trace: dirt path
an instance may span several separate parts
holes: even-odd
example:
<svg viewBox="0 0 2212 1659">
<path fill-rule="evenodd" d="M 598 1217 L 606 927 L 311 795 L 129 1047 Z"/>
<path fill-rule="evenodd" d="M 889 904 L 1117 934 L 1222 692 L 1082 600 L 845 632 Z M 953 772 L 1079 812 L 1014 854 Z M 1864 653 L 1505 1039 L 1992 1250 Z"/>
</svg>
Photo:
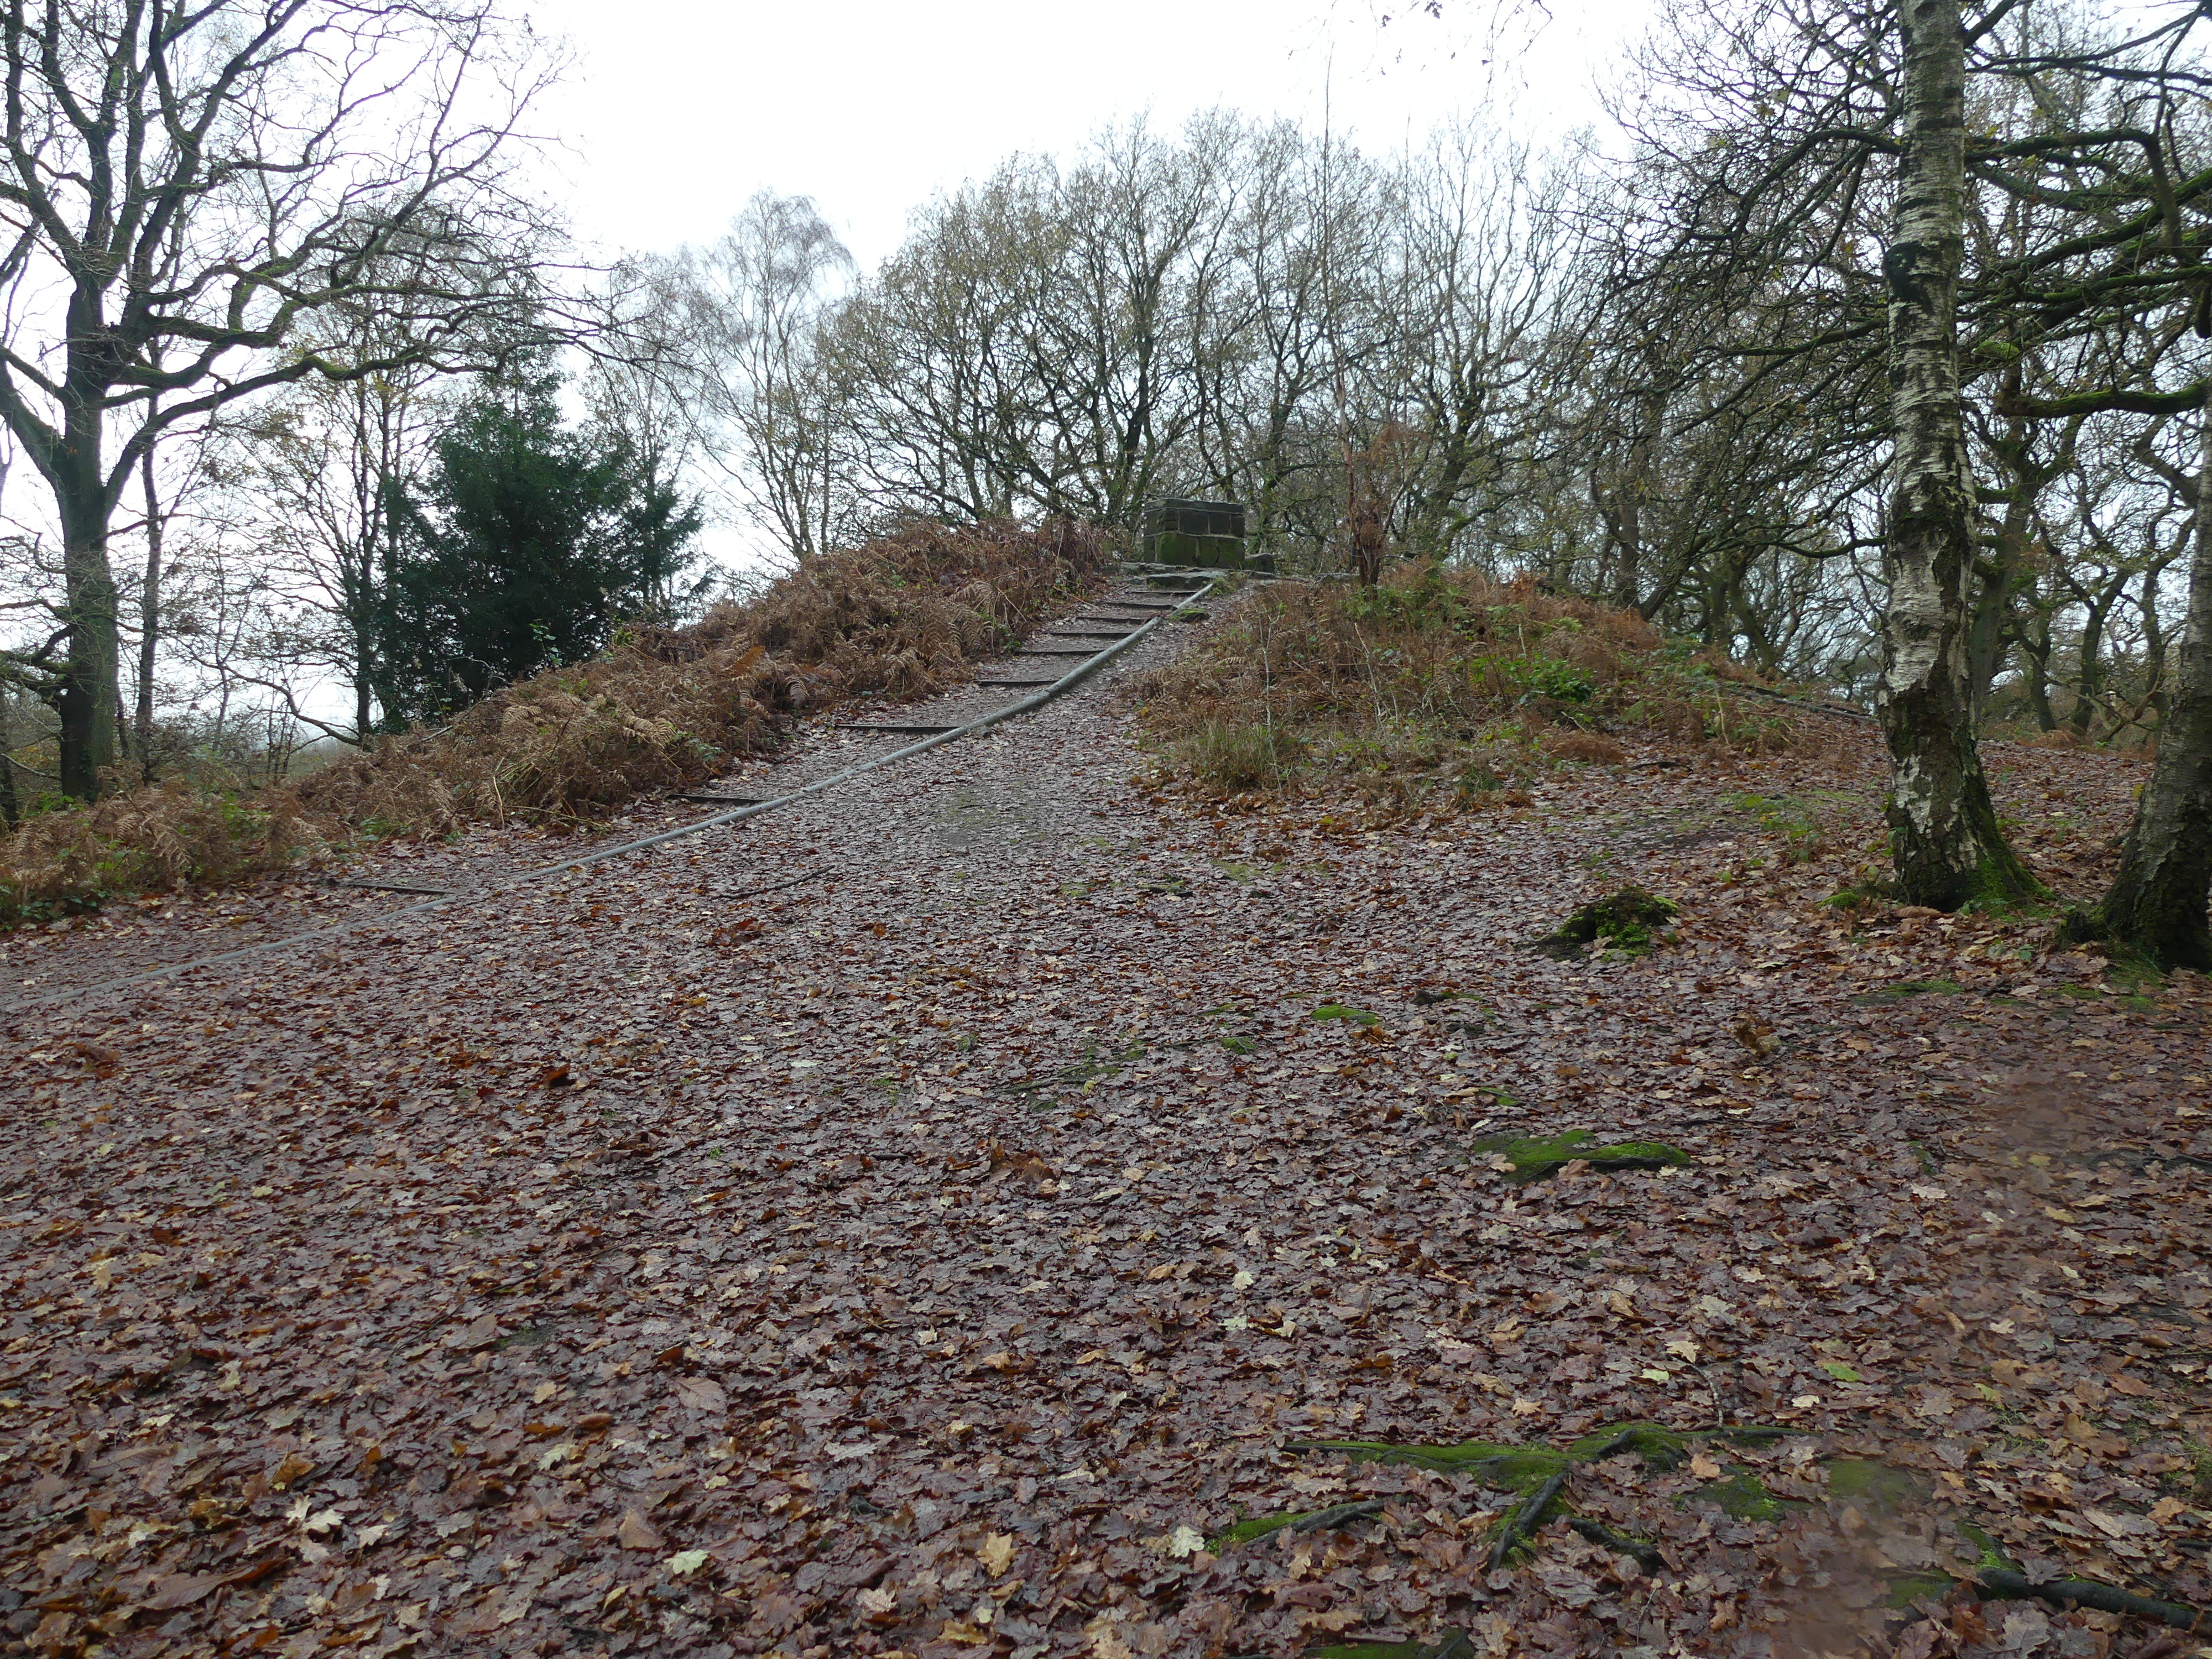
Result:
<svg viewBox="0 0 2212 1659">
<path fill-rule="evenodd" d="M 1943 1560 L 1931 1515 L 1994 1512 L 2022 1560 L 2205 1597 L 2201 1515 L 2165 1495 L 2201 1440 L 2209 1279 L 2197 1156 L 2211 1156 L 2202 981 L 2138 999 L 2095 991 L 2096 963 L 2033 958 L 2034 929 L 1907 916 L 1860 928 L 1819 907 L 1849 852 L 1792 866 L 1778 799 L 1865 839 L 1872 758 L 1563 774 L 1529 809 L 1368 834 L 1286 813 L 1227 817 L 1147 795 L 1114 686 L 1188 637 L 1167 629 L 1118 674 L 984 740 L 950 745 L 812 805 L 382 933 L 9 1017 L 20 1068 L 0 1124 L 25 1159 L 3 1189 L 0 1628 L 40 1653 L 439 1652 L 1224 1654 L 1471 1631 L 1479 1651 L 1767 1651 L 1865 1620 L 1882 1567 Z M 1709 1428 L 1716 1411 L 1802 1434 L 1728 1456 L 1778 1494 L 1820 1500 L 1829 1453 L 1881 1457 L 1936 1497 L 1902 1521 L 1815 1508 L 1771 1520 L 1678 1501 L 1721 1470 L 1613 1458 L 1574 1472 L 1576 1508 L 1665 1550 L 1658 1572 L 1555 1528 L 1530 1562 L 1488 1570 L 1482 1529 L 1514 1500 L 1481 1477 L 1284 1452 L 1285 1439 L 1566 1441 L 1629 1419 Z M 1591 892 L 1632 877 L 1686 901 L 1681 939 L 1644 960 L 1559 963 L 1517 947 Z M 1688 1165 L 1512 1186 L 1474 1137 L 1579 1129 L 1671 1142 Z M 10 945 L 11 982 L 87 986 L 184 947 L 151 925 L 144 939 L 84 930 Z M 2063 786 L 2088 846 L 2123 819 L 2130 774 L 2106 763 L 2018 754 L 2008 799 Z M 1212 1552 L 1198 1544 L 1245 1516 L 1373 1501 L 1340 1525 Z M 889 740 L 824 732 L 732 789 L 820 775 Z M 284 895 L 221 901 L 274 929 L 313 908 Z M 974 691 L 900 716 L 939 724 L 1018 693 Z M 2013 1650 L 2109 1634 L 2056 1613 Z"/>
</svg>

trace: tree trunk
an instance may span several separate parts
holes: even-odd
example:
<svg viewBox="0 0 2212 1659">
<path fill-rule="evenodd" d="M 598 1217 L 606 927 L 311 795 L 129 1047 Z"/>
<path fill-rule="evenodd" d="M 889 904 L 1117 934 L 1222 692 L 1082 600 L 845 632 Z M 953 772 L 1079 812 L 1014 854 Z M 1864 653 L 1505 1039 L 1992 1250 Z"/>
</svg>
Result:
<svg viewBox="0 0 2212 1659">
<path fill-rule="evenodd" d="M 1970 690 L 1978 714 L 1984 706 L 2005 652 L 2007 626 L 2011 621 L 2027 566 L 2030 526 L 2036 498 L 2048 480 L 2049 471 L 2037 464 L 2033 453 L 2033 428 L 2018 420 L 2008 422 L 2002 437 L 1991 446 L 2009 475 L 2008 500 L 1996 532 L 1991 556 L 1972 584 L 1972 606 L 1967 647 Z"/>
<path fill-rule="evenodd" d="M 72 488 L 61 501 L 65 594 L 69 627 L 68 654 L 58 697 L 61 787 L 66 794 L 83 801 L 97 796 L 104 772 L 114 763 L 119 719 L 118 593 L 107 557 L 106 494 L 99 476 L 96 435 L 91 465 L 73 468 Z"/>
<path fill-rule="evenodd" d="M 2079 650 L 2075 705 L 2069 714 L 2068 727 L 2076 739 L 2086 739 L 2091 731 L 2104 687 L 2104 666 L 2101 650 L 2101 640 L 2109 608 L 2109 597 L 2100 596 L 2085 606 L 2085 616 Z"/>
<path fill-rule="evenodd" d="M 2051 619 L 2047 612 L 2039 615 L 2035 633 L 2023 630 L 2021 641 L 2029 704 L 2040 730 L 2047 732 L 2057 730 L 2059 723 L 2050 701 Z"/>
<path fill-rule="evenodd" d="M 1950 911 L 1973 899 L 2009 899 L 2037 892 L 2038 885 L 2002 841 L 1978 756 L 1969 654 L 1973 495 L 1968 475 L 1960 399 L 1956 307 L 1963 246 L 1965 58 L 1958 0 L 1903 0 L 1907 113 L 1892 243 L 1886 254 L 1895 474 L 1884 562 L 1891 593 L 1882 624 L 1883 669 L 1876 703 L 1893 762 L 1887 817 L 1899 887 L 1905 901 Z"/>
<path fill-rule="evenodd" d="M 144 781 L 152 781 L 153 762 L 151 739 L 154 714 L 154 680 L 160 621 L 159 603 L 162 574 L 163 527 L 154 473 L 155 449 L 149 444 L 142 457 L 141 470 L 146 518 L 147 556 L 140 604 L 140 630 L 133 739 L 135 765 Z"/>
<path fill-rule="evenodd" d="M 2208 902 L 2212 902 L 2212 406 L 2208 406 L 2201 439 L 2200 479 L 2187 611 L 2181 635 L 2168 653 L 2172 672 L 2154 773 L 2142 794 L 2124 849 L 2121 866 L 2102 906 L 2101 924 L 2075 930 L 2100 932 L 2166 968 L 2212 969 L 2212 927 L 2208 927 Z"/>
<path fill-rule="evenodd" d="M 114 763 L 120 720 L 118 601 L 106 547 L 111 504 L 104 473 L 100 354 L 107 334 L 97 289 L 79 284 L 68 307 L 68 364 L 63 384 L 64 419 L 50 473 L 62 532 L 68 652 L 58 696 L 60 783 L 64 793 L 82 801 L 96 798 L 106 770 Z"/>
</svg>

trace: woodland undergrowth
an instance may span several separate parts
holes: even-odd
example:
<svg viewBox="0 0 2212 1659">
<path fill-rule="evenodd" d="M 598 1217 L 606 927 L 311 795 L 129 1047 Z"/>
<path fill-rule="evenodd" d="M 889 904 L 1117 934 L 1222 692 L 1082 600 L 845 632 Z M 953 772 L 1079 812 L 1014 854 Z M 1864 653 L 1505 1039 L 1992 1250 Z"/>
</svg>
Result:
<svg viewBox="0 0 2212 1659">
<path fill-rule="evenodd" d="M 1692 642 L 1668 639 L 1635 612 L 1544 590 L 1529 580 L 1502 584 L 1474 572 L 1407 564 L 1369 588 L 1333 583 L 1254 588 L 1238 598 L 1237 615 L 1200 649 L 1146 678 L 1134 692 L 1160 777 L 1218 799 L 1290 793 L 1352 796 L 1370 816 L 1526 803 L 1525 787 L 1559 761 L 1617 765 L 1628 758 L 1615 732 L 1636 732 L 1753 755 L 1822 752 L 1836 738 L 1830 721 L 1799 719 L 1783 708 L 1747 708 L 1726 686 L 1751 678 L 1738 665 L 1704 655 Z"/>
<path fill-rule="evenodd" d="M 453 834 L 473 823 L 580 826 L 648 791 L 684 787 L 778 748 L 795 717 L 859 697 L 907 699 L 933 694 L 971 678 L 975 661 L 1006 650 L 1071 596 L 1096 588 L 1109 564 L 1108 540 L 1091 527 L 1054 520 L 1031 528 L 1001 520 L 957 529 L 927 523 L 815 560 L 684 628 L 632 627 L 608 653 L 585 663 L 556 667 L 503 689 L 441 728 L 392 736 L 298 781 L 246 791 L 178 778 L 114 791 L 95 804 L 38 814 L 0 839 L 0 927 L 93 909 L 116 895 L 222 883 L 323 861 L 346 849 L 395 836 Z"/>
</svg>

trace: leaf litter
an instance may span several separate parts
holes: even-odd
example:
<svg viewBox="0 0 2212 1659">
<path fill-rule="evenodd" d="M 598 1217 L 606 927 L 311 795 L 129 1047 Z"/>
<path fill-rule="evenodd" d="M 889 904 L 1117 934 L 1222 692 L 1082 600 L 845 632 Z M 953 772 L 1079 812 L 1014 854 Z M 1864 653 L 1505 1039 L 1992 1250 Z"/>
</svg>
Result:
<svg viewBox="0 0 2212 1659">
<path fill-rule="evenodd" d="M 1555 772 L 1519 806 L 1378 823 L 1295 805 L 1231 811 L 1143 785 L 1121 708 L 1098 692 L 881 776 L 870 790 L 320 953 L 14 1017 L 0 1374 L 0 1627 L 29 1652 L 963 1654 L 2050 1652 L 2133 1652 L 2138 1614 L 1972 1597 L 1960 1576 L 2085 1580 L 2202 1607 L 2212 1495 L 2205 981 L 2137 982 L 2095 957 L 2047 951 L 2048 921 L 1830 904 L 1863 873 L 1880 793 L 1874 751 Z M 2065 828 L 2022 836 L 2049 875 L 2091 888 L 2138 773 L 2121 760 L 1992 746 L 2008 810 L 2063 801 Z M 1627 879 L 1677 908 L 1648 954 L 1537 955 L 1523 944 Z M 1743 797 L 1818 802 L 1814 850 L 1798 828 L 1684 835 Z M 1667 1455 L 1588 1456 L 1632 1425 Z M 41 972 L 98 934 L 41 942 Z"/>
</svg>

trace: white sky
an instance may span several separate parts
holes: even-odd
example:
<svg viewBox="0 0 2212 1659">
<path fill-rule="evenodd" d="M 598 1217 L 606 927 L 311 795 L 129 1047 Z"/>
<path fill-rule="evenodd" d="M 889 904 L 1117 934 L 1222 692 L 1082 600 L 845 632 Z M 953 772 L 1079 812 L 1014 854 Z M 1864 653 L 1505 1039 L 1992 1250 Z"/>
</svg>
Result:
<svg viewBox="0 0 2212 1659">
<path fill-rule="evenodd" d="M 1114 6 L 1043 6 L 1006 0 L 853 0 L 822 6 L 683 0 L 533 0 L 527 11 L 538 31 L 568 41 L 575 67 L 538 123 L 564 142 L 548 192 L 568 205 L 578 238 L 603 253 L 667 250 L 712 238 L 757 190 L 813 197 L 866 270 L 896 246 L 910 209 L 1019 151 L 1068 154 L 1103 125 L 1142 113 L 1167 131 L 1212 106 L 1322 123 L 1326 99 L 1331 125 L 1373 149 L 1392 149 L 1503 92 L 1518 115 L 1554 134 L 1595 118 L 1592 78 L 1644 9 L 1622 0 L 1554 0 L 1551 21 L 1524 0 L 1447 0 L 1443 21 L 1416 15 L 1379 26 L 1379 13 L 1415 9 L 1407 0 L 1126 0 Z M 1507 37 L 1493 50 L 1482 37 L 1495 24 Z"/>
</svg>

